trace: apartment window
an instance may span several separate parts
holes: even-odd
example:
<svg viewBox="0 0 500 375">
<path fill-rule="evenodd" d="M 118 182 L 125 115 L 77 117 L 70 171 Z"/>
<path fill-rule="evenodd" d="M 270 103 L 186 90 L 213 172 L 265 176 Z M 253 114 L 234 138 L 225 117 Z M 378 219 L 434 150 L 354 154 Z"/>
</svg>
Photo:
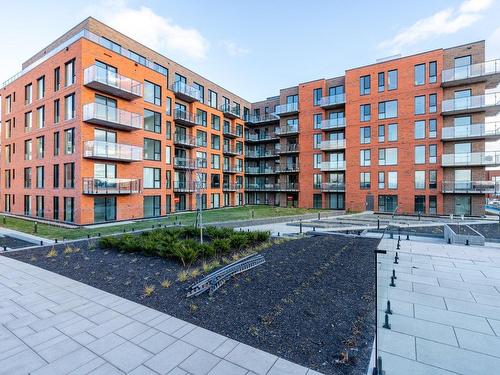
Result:
<svg viewBox="0 0 500 375">
<path fill-rule="evenodd" d="M 317 88 L 313 90 L 313 98 L 314 104 L 315 106 L 319 106 L 321 104 L 322 92 L 322 88 Z"/>
<path fill-rule="evenodd" d="M 27 105 L 31 104 L 33 99 L 32 94 L 32 84 L 29 84 L 25 86 L 25 105 Z"/>
<path fill-rule="evenodd" d="M 75 150 L 75 130 L 76 129 L 72 128 L 64 131 L 65 153 L 66 155 L 73 154 Z"/>
<path fill-rule="evenodd" d="M 205 91 L 204 86 L 201 85 L 195 82 L 194 81 L 193 86 L 198 90 L 200 97 L 200 102 L 203 103 L 205 102 L 205 96 L 204 98 Z"/>
<path fill-rule="evenodd" d="M 385 72 L 379 72 L 378 75 L 378 92 L 383 92 L 385 89 Z"/>
<path fill-rule="evenodd" d="M 313 154 L 313 168 L 317 169 L 321 168 L 322 156 L 321 154 Z"/>
<path fill-rule="evenodd" d="M 55 124 L 59 123 L 60 119 L 60 99 L 56 99 L 55 101 L 54 99 L 54 110 L 53 112 L 54 116 L 54 120 L 53 118 L 54 124 Z"/>
<path fill-rule="evenodd" d="M 426 198 L 425 195 L 418 195 L 414 197 L 414 208 L 416 213 L 425 213 L 426 204 L 425 201 Z"/>
<path fill-rule="evenodd" d="M 214 188 L 220 188 L 220 174 L 211 174 L 211 187 Z"/>
<path fill-rule="evenodd" d="M 44 158 L 45 144 L 45 137 L 43 136 L 39 136 L 41 137 L 37 137 L 37 159 L 42 159 Z"/>
<path fill-rule="evenodd" d="M 9 163 L 12 161 L 11 145 L 6 145 L 5 148 L 5 154 L 6 162 Z"/>
<path fill-rule="evenodd" d="M 42 166 L 37 166 L 36 169 L 36 188 L 44 188 L 44 167 Z"/>
<path fill-rule="evenodd" d="M 423 146 L 415 146 L 415 164 L 425 164 L 425 146 L 421 145 Z"/>
<path fill-rule="evenodd" d="M 24 215 L 28 216 L 31 215 L 31 197 L 28 195 L 24 195 Z"/>
<path fill-rule="evenodd" d="M 32 127 L 32 111 L 25 113 L 24 118 L 24 128 L 25 132 L 27 132 L 31 131 Z"/>
<path fill-rule="evenodd" d="M 415 121 L 414 124 L 414 135 L 415 139 L 424 139 L 425 137 L 426 132 L 425 125 L 425 121 L 423 120 L 419 120 L 421 121 Z"/>
<path fill-rule="evenodd" d="M 156 112 L 146 109 L 144 111 L 144 130 L 157 133 L 161 133 L 161 113 Z"/>
<path fill-rule="evenodd" d="M 53 219 L 55 220 L 59 220 L 59 197 L 54 196 L 53 199 Z"/>
<path fill-rule="evenodd" d="M 425 171 L 415 171 L 415 189 L 425 189 Z"/>
<path fill-rule="evenodd" d="M 220 136 L 218 135 L 212 134 L 211 137 L 211 148 L 215 150 L 220 150 Z"/>
<path fill-rule="evenodd" d="M 360 95 L 369 95 L 370 93 L 370 75 L 368 75 L 360 77 Z"/>
<path fill-rule="evenodd" d="M 5 104 L 5 113 L 9 115 L 12 110 L 12 97 L 13 96 L 9 95 L 6 97 Z"/>
<path fill-rule="evenodd" d="M 436 113 L 437 111 L 437 94 L 430 94 L 429 97 L 429 113 Z"/>
<path fill-rule="evenodd" d="M 161 86 L 145 80 L 144 83 L 144 101 L 160 106 L 161 104 Z"/>
<path fill-rule="evenodd" d="M 425 114 L 425 96 L 423 95 L 421 96 L 416 96 L 414 99 L 414 111 L 415 115 Z"/>
<path fill-rule="evenodd" d="M 360 143 L 363 144 L 369 144 L 371 141 L 371 128 L 369 127 L 361 127 L 360 130 Z"/>
<path fill-rule="evenodd" d="M 58 92 L 61 87 L 60 72 L 60 67 L 56 67 L 54 70 L 54 92 Z"/>
<path fill-rule="evenodd" d="M 67 87 L 75 83 L 75 60 L 71 60 L 65 64 L 65 86 Z"/>
<path fill-rule="evenodd" d="M 53 188 L 59 188 L 59 164 L 54 164 L 53 167 Z"/>
<path fill-rule="evenodd" d="M 436 189 L 437 187 L 437 171 L 435 170 L 430 170 L 429 173 L 429 189 Z"/>
<path fill-rule="evenodd" d="M 398 139 L 398 125 L 395 123 L 388 125 L 388 141 L 390 142 L 399 140 Z"/>
<path fill-rule="evenodd" d="M 207 147 L 207 134 L 205 131 L 197 130 L 196 133 L 196 145 L 200 147 Z"/>
<path fill-rule="evenodd" d="M 220 194 L 218 193 L 211 193 L 211 208 L 219 208 L 220 206 Z"/>
<path fill-rule="evenodd" d="M 24 188 L 31 188 L 32 184 L 32 169 L 29 167 L 25 168 L 24 169 Z"/>
<path fill-rule="evenodd" d="M 381 119 L 394 118 L 398 116 L 398 104 L 397 100 L 394 100 L 390 101 L 380 102 L 378 105 L 378 118 Z"/>
<path fill-rule="evenodd" d="M 370 173 L 371 172 L 361 172 L 360 175 L 360 188 L 363 189 L 369 189 L 371 188 Z"/>
<path fill-rule="evenodd" d="M 155 217 L 160 216 L 161 212 L 161 198 L 158 194 L 154 196 L 145 196 L 143 199 L 143 216 L 146 217 Z"/>
<path fill-rule="evenodd" d="M 6 130 L 5 134 L 6 139 L 12 138 L 11 137 L 12 133 L 12 129 L 11 120 L 8 120 L 5 122 L 6 126 L 5 125 Z"/>
<path fill-rule="evenodd" d="M 360 150 L 360 166 L 370 166 L 371 164 L 371 150 L 369 149 L 365 149 L 367 150 Z"/>
<path fill-rule="evenodd" d="M 64 221 L 69 222 L 73 222 L 74 220 L 74 197 L 64 197 Z"/>
<path fill-rule="evenodd" d="M 433 164 L 436 163 L 437 163 L 437 145 L 435 144 L 431 144 L 433 145 L 429 145 L 429 163 Z"/>
<path fill-rule="evenodd" d="M 364 105 L 360 105 L 360 121 L 363 122 L 370 121 L 371 117 L 371 105 L 369 104 L 362 104 Z"/>
<path fill-rule="evenodd" d="M 37 126 L 39 129 L 44 128 L 45 124 L 45 108 L 46 107 L 42 106 L 38 108 L 37 109 Z"/>
<path fill-rule="evenodd" d="M 8 189 L 11 187 L 11 171 L 9 170 L 5 170 L 5 188 Z"/>
<path fill-rule="evenodd" d="M 322 175 L 320 174 L 313 174 L 313 189 L 319 189 L 321 188 L 322 180 Z"/>
<path fill-rule="evenodd" d="M 381 143 L 385 141 L 385 126 L 383 125 L 379 125 L 378 128 L 378 141 Z"/>
<path fill-rule="evenodd" d="M 383 172 L 378 172 L 378 188 L 380 189 L 384 189 L 385 187 L 385 173 Z"/>
<path fill-rule="evenodd" d="M 75 119 L 75 94 L 71 94 L 65 97 L 65 120 Z"/>
<path fill-rule="evenodd" d="M 59 132 L 55 132 L 53 138 L 53 154 L 54 156 L 58 156 L 59 155 L 60 143 L 60 134 Z"/>
<path fill-rule="evenodd" d="M 321 129 L 322 115 L 323 114 L 314 114 L 313 117 L 313 128 L 316 129 Z"/>
<path fill-rule="evenodd" d="M 387 80 L 388 90 L 394 90 L 398 88 L 398 70 L 392 70 L 388 71 L 388 78 Z"/>
<path fill-rule="evenodd" d="M 398 172 L 395 171 L 391 171 L 387 173 L 388 177 L 388 189 L 397 189 L 398 185 L 398 177 L 397 179 Z"/>
<path fill-rule="evenodd" d="M 437 212 L 437 196 L 433 195 L 429 196 L 429 213 L 432 214 L 436 214 Z"/>
<path fill-rule="evenodd" d="M 436 83 L 437 81 L 437 62 L 435 61 L 431 61 L 429 64 L 429 83 Z"/>
<path fill-rule="evenodd" d="M 211 154 L 211 165 L 212 169 L 220 169 L 220 155 L 216 154 Z"/>
<path fill-rule="evenodd" d="M 213 108 L 217 108 L 218 99 L 217 94 L 217 93 L 209 89 L 209 105 Z"/>
<path fill-rule="evenodd" d="M 220 130 L 220 117 L 216 115 L 212 114 L 211 117 L 211 125 L 212 129 L 216 130 Z"/>
<path fill-rule="evenodd" d="M 165 155 L 166 164 L 169 165 L 171 164 L 171 146 L 166 146 L 166 157 Z"/>
<path fill-rule="evenodd" d="M 26 161 L 32 160 L 32 140 L 25 140 L 24 143 L 24 160 L 28 160 Z"/>
<path fill-rule="evenodd" d="M 64 166 L 64 188 L 74 188 L 75 184 L 74 183 L 74 168 L 75 166 L 73 162 L 71 163 L 65 163 Z"/>
<path fill-rule="evenodd" d="M 199 124 L 205 127 L 207 127 L 207 112 L 200 109 L 197 109 L 196 115 L 198 123 Z"/>
<path fill-rule="evenodd" d="M 43 76 L 37 79 L 37 99 L 39 100 L 45 97 L 45 76 Z"/>
<path fill-rule="evenodd" d="M 386 149 L 379 149 L 379 165 L 397 165 L 398 153 L 398 149 L 396 148 L 388 148 Z"/>
<path fill-rule="evenodd" d="M 147 189 L 157 189 L 161 188 L 161 169 L 159 168 L 144 167 L 143 172 L 143 178 L 144 188 Z"/>
<path fill-rule="evenodd" d="M 314 149 L 318 149 L 321 148 L 322 139 L 322 135 L 321 133 L 319 134 L 314 134 L 313 137 L 313 147 Z"/>
<path fill-rule="evenodd" d="M 415 85 L 424 85 L 425 83 L 425 64 L 419 64 L 414 66 L 414 81 Z"/>
<path fill-rule="evenodd" d="M 144 144 L 143 155 L 145 160 L 149 160 L 160 161 L 161 159 L 161 141 L 147 138 L 144 138 Z"/>
<path fill-rule="evenodd" d="M 437 136 L 437 120 L 435 119 L 430 119 L 429 122 L 429 138 L 436 138 Z"/>
</svg>

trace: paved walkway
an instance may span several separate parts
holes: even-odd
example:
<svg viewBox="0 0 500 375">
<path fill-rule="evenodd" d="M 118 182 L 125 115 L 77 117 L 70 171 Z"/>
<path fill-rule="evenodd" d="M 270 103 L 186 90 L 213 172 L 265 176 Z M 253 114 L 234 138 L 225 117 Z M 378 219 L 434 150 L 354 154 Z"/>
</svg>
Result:
<svg viewBox="0 0 500 375">
<path fill-rule="evenodd" d="M 401 241 L 398 264 L 393 264 L 397 240 L 384 239 L 378 248 L 388 250 L 387 255 L 379 255 L 378 302 L 379 315 L 378 330 L 379 335 L 378 346 L 386 375 L 410 374 L 415 375 L 449 375 L 453 374 L 476 375 L 490 375 L 500 373 L 500 249 L 493 247 L 479 247 L 447 245 L 442 242 Z M 392 315 L 388 315 L 391 329 L 382 328 L 387 299 L 391 302 Z M 393 268 L 396 273 L 395 287 L 389 286 Z"/>
<path fill-rule="evenodd" d="M 319 373 L 168 315 L 34 266 L 0 256 L 0 375 L 30 374 L 34 375 L 81 374 L 159 374 L 182 375 L 186 374 L 235 375 L 263 374 L 270 375 L 319 375 Z"/>
</svg>

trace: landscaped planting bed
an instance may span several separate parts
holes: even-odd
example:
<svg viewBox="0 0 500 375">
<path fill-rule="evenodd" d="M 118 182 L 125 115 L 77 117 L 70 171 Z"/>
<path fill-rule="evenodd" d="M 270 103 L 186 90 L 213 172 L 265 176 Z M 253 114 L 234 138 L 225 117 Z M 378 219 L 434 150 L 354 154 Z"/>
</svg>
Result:
<svg viewBox="0 0 500 375">
<path fill-rule="evenodd" d="M 487 240 L 493 240 L 499 242 L 500 242 L 500 223 L 490 223 L 486 224 L 471 224 L 470 226 L 474 229 L 476 230 L 483 235 L 486 239 Z"/>
<path fill-rule="evenodd" d="M 373 342 L 374 326 L 374 280 L 373 252 L 379 241 L 374 239 L 338 236 L 316 236 L 290 240 L 256 240 L 239 248 L 231 246 L 228 252 L 199 250 L 191 266 L 183 266 L 177 255 L 172 255 L 165 248 L 163 256 L 147 255 L 144 249 L 139 252 L 123 247 L 128 241 L 114 245 L 123 249 L 99 247 L 98 243 L 83 241 L 73 246 L 58 245 L 54 248 L 31 249 L 7 254 L 7 256 L 44 268 L 159 310 L 326 374 L 362 374 L 366 372 Z M 265 263 L 231 279 L 213 295 L 203 294 L 197 297 L 186 298 L 186 288 L 200 278 L 203 274 L 250 252 L 257 251 L 265 257 Z M 216 240 L 207 233 L 207 242 L 213 245 Z M 177 240 L 182 242 L 184 234 L 179 234 Z M 108 239 L 102 245 L 111 246 Z"/>
</svg>

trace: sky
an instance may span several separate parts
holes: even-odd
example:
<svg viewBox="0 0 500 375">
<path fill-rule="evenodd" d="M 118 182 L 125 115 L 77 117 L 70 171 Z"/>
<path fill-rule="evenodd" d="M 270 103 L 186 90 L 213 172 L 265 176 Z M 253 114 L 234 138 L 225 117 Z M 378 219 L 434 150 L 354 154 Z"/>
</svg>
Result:
<svg viewBox="0 0 500 375">
<path fill-rule="evenodd" d="M 343 75 L 346 69 L 373 63 L 377 59 L 396 54 L 406 55 L 426 50 L 457 45 L 478 40 L 486 39 L 487 59 L 500 58 L 500 0 L 423 0 L 417 1 L 369 0 L 347 1 L 325 0 L 255 0 L 249 1 L 197 0 L 173 0 L 153 1 L 113 0 L 31 1 L 0 0 L 3 17 L 0 38 L 0 83 L 20 71 L 21 63 L 88 16 L 92 16 L 250 101 L 256 101 L 279 94 L 279 89 L 316 79 Z"/>
</svg>

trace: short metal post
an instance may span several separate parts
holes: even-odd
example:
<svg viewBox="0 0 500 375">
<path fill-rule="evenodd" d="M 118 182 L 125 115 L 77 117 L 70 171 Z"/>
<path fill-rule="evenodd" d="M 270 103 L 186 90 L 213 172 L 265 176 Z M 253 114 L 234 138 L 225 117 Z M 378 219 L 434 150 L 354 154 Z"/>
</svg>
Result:
<svg viewBox="0 0 500 375">
<path fill-rule="evenodd" d="M 377 230 L 381 229 L 380 228 L 380 220 L 378 217 L 377 222 Z"/>
<path fill-rule="evenodd" d="M 391 304 L 389 299 L 387 302 L 387 305 L 385 313 L 387 314 L 391 314 L 394 312 L 391 309 Z"/>
<path fill-rule="evenodd" d="M 467 246 L 471 245 L 469 243 L 469 239 L 466 239 L 465 245 Z"/>
<path fill-rule="evenodd" d="M 40 241 L 40 245 L 43 246 L 43 241 Z"/>
<path fill-rule="evenodd" d="M 396 252 L 396 255 L 394 259 L 394 264 L 398 264 L 399 257 L 398 256 Z"/>
<path fill-rule="evenodd" d="M 56 237 L 55 239 L 55 243 L 58 243 L 58 239 Z"/>
<path fill-rule="evenodd" d="M 385 315 L 384 325 L 383 323 L 383 328 L 390 329 L 391 329 L 391 327 L 389 323 L 389 317 L 387 313 Z"/>
<path fill-rule="evenodd" d="M 389 285 L 391 287 L 396 287 L 394 280 L 394 276 L 391 276 L 391 281 Z"/>
<path fill-rule="evenodd" d="M 313 227 L 313 232 L 317 231 L 316 230 L 314 226 Z"/>
<path fill-rule="evenodd" d="M 7 248 L 5 244 L 3 247 L 3 250 L 4 252 L 7 251 Z"/>
<path fill-rule="evenodd" d="M 409 234 L 406 235 L 406 240 L 410 240 Z"/>
<path fill-rule="evenodd" d="M 318 212 L 318 220 L 322 219 L 321 218 L 320 212 Z M 500 214 L 499 216 L 499 222 L 500 220 Z"/>
<path fill-rule="evenodd" d="M 394 268 L 392 271 L 392 277 L 395 279 L 397 279 Z"/>
<path fill-rule="evenodd" d="M 391 239 L 395 238 L 393 236 L 393 232 L 390 232 L 390 239 Z"/>
<path fill-rule="evenodd" d="M 400 250 L 400 241 L 398 240 L 396 249 L 399 250 Z"/>
<path fill-rule="evenodd" d="M 87 234 L 87 238 L 90 239 L 90 234 Z"/>
<path fill-rule="evenodd" d="M 37 233 L 37 222 L 35 222 L 34 225 L 34 233 Z"/>
<path fill-rule="evenodd" d="M 98 236 L 99 237 L 101 237 L 101 233 L 99 231 Z"/>
<path fill-rule="evenodd" d="M 302 228 L 302 220 L 300 220 L 299 227 L 299 233 L 303 234 L 302 233 L 303 229 Z"/>
<path fill-rule="evenodd" d="M 448 237 L 447 242 L 449 244 L 451 244 L 451 239 L 452 238 Z"/>
</svg>

